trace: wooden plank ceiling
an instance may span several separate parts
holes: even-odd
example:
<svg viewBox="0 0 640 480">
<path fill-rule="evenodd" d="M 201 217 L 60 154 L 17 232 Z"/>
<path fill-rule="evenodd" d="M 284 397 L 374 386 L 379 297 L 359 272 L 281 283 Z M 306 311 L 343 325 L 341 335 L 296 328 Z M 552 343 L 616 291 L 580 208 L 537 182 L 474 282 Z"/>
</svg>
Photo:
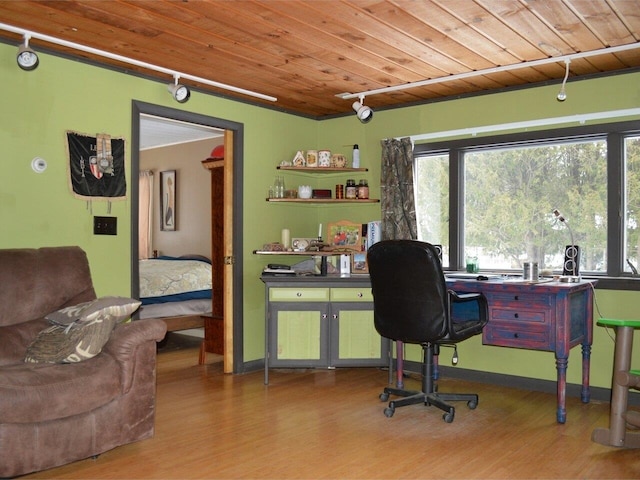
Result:
<svg viewBox="0 0 640 480">
<path fill-rule="evenodd" d="M 640 39 L 640 0 L 323 0 L 307 1 L 285 0 L 180 0 L 94 0 L 84 1 L 0 0 L 0 23 L 103 50 L 162 67 L 276 97 L 274 103 L 184 80 L 187 85 L 315 118 L 323 118 L 351 112 L 351 102 L 335 95 L 346 92 L 354 93 L 503 66 L 638 43 Z M 487 74 L 367 97 L 365 103 L 375 109 L 530 84 L 562 81 L 566 64 L 561 60 L 553 63 Z M 569 79 L 607 72 L 619 72 L 640 67 L 640 48 L 571 60 Z M 39 40 L 34 36 L 29 43 L 33 48 L 60 52 L 118 67 L 124 64 Z M 19 45 L 22 35 L 0 29 L 0 38 Z M 170 82 L 172 77 L 136 67 L 125 67 Z M 43 61 L 38 68 L 47 69 Z"/>
</svg>

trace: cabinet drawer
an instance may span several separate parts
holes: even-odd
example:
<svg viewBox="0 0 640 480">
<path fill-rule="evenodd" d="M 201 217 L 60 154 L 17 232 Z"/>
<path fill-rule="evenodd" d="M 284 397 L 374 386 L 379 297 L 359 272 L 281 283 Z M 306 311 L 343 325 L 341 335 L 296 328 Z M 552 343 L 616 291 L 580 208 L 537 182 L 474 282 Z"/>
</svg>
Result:
<svg viewBox="0 0 640 480">
<path fill-rule="evenodd" d="M 499 306 L 503 304 L 508 304 L 513 307 L 515 305 L 522 305 L 522 308 L 527 308 L 532 306 L 551 307 L 553 300 L 550 295 L 544 295 L 525 293 L 514 293 L 500 292 L 498 293 L 492 292 L 487 294 L 486 294 L 489 304 L 492 305 Z"/>
<path fill-rule="evenodd" d="M 330 296 L 332 302 L 373 302 L 373 297 L 370 288 L 332 288 Z"/>
<path fill-rule="evenodd" d="M 330 288 L 271 288 L 269 291 L 269 301 L 274 302 L 293 302 L 304 301 L 308 302 L 323 301 L 328 301 L 330 296 Z"/>
<path fill-rule="evenodd" d="M 531 309 L 503 308 L 495 307 L 490 307 L 490 319 L 493 321 L 506 321 L 516 323 L 534 323 L 547 324 L 550 317 L 550 314 L 549 310 L 539 309 L 537 310 Z"/>
<path fill-rule="evenodd" d="M 509 347 L 524 348 L 538 350 L 553 350 L 553 348 L 548 328 L 532 328 L 532 324 L 519 329 L 517 324 L 513 325 L 509 325 L 502 322 L 494 325 L 487 324 L 483 331 L 483 344 L 488 345 Z"/>
</svg>

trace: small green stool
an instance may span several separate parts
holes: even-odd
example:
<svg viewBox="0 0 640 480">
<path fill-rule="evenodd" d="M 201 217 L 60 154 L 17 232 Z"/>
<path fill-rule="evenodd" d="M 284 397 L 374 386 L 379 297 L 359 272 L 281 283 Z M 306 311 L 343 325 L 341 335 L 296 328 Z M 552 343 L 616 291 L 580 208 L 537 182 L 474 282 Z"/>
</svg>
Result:
<svg viewBox="0 0 640 480">
<path fill-rule="evenodd" d="M 615 327 L 616 331 L 612 388 L 609 428 L 598 428 L 593 431 L 592 438 L 594 442 L 609 446 L 639 448 L 640 444 L 640 432 L 627 432 L 627 425 L 640 428 L 640 412 L 627 411 L 629 388 L 640 388 L 640 370 L 630 370 L 634 329 L 640 328 L 640 320 L 599 319 L 596 324 L 607 327 Z"/>
</svg>

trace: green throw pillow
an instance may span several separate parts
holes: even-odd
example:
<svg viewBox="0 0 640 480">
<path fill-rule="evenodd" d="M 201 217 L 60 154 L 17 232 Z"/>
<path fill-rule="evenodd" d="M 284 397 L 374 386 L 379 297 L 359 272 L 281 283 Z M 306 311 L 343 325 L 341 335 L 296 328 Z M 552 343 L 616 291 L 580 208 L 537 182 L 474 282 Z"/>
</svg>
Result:
<svg viewBox="0 0 640 480">
<path fill-rule="evenodd" d="M 41 331 L 33 342 L 29 345 L 25 358 L 25 362 L 34 363 L 73 363 L 82 361 L 93 357 L 100 353 L 110 337 L 111 333 L 116 325 L 129 317 L 140 305 L 140 301 L 121 297 L 104 297 L 93 301 L 62 309 L 45 316 L 53 325 Z"/>
</svg>

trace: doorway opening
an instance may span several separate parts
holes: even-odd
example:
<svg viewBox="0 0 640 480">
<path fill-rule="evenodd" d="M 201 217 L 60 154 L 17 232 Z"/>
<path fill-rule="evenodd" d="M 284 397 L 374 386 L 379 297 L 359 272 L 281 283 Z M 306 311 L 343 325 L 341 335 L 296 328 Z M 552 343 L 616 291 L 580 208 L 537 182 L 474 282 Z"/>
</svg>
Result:
<svg viewBox="0 0 640 480">
<path fill-rule="evenodd" d="M 224 207 L 231 212 L 231 217 L 225 223 L 229 236 L 230 255 L 224 259 L 225 269 L 224 281 L 231 283 L 224 289 L 232 293 L 226 302 L 224 320 L 225 337 L 231 339 L 225 350 L 231 350 L 230 355 L 225 355 L 225 372 L 242 373 L 244 369 L 243 364 L 243 341 L 242 286 L 242 221 L 243 131 L 243 125 L 236 122 L 137 101 L 132 102 L 132 157 L 131 206 L 131 289 L 133 298 L 140 298 L 139 272 L 139 247 L 138 240 L 140 232 L 139 221 L 139 186 L 137 180 L 140 169 L 140 152 L 142 146 L 141 123 L 155 118 L 170 130 L 164 136 L 171 135 L 172 124 L 177 133 L 180 128 L 190 128 L 205 135 L 213 129 L 223 132 L 225 142 L 230 144 L 224 147 L 232 153 L 232 160 L 229 159 L 226 178 L 229 185 Z M 211 219 L 216 219 L 215 211 L 212 207 Z M 219 221 L 215 220 L 216 224 L 210 227 L 220 228 Z M 208 175 L 205 169 L 202 175 Z M 212 189 L 214 183 L 212 174 Z"/>
</svg>

